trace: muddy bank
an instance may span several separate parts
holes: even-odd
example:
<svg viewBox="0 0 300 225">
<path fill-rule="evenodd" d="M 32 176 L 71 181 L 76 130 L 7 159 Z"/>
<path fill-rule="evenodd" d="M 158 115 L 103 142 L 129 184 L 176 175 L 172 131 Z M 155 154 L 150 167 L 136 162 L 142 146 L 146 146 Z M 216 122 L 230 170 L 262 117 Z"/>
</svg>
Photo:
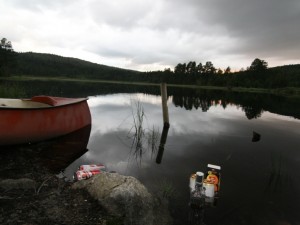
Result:
<svg viewBox="0 0 300 225">
<path fill-rule="evenodd" d="M 38 144 L 12 147 L 1 147 L 0 170 L 0 224 L 26 224 L 30 225 L 41 224 L 86 224 L 111 225 L 132 224 L 136 225 L 145 224 L 153 225 L 151 224 L 161 225 L 172 224 L 172 220 L 168 211 L 168 204 L 165 199 L 161 199 L 149 193 L 145 186 L 133 177 L 124 176 L 117 173 L 105 173 L 96 175 L 87 180 L 75 182 L 69 182 L 60 175 L 58 175 L 60 169 L 64 169 L 69 165 L 64 154 L 63 160 L 61 155 L 55 155 L 52 141 Z"/>
<path fill-rule="evenodd" d="M 76 190 L 71 188 L 72 184 L 64 181 L 63 179 L 57 177 L 55 173 L 46 167 L 41 157 L 43 154 L 43 149 L 41 145 L 27 145 L 29 146 L 7 147 L 1 147 L 0 168 L 0 224 L 26 224 L 30 225 L 39 224 L 97 224 L 123 224 L 122 219 L 108 214 L 106 210 L 84 190 Z"/>
</svg>

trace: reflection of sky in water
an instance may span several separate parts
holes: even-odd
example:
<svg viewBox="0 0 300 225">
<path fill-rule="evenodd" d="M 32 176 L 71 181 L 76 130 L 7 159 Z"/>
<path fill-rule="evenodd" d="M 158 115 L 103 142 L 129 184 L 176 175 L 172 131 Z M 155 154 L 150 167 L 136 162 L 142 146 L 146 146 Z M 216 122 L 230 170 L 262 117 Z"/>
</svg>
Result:
<svg viewBox="0 0 300 225">
<path fill-rule="evenodd" d="M 191 173 L 197 171 L 204 171 L 208 163 L 220 165 L 222 169 L 222 198 L 213 212 L 218 214 L 215 218 L 220 218 L 231 210 L 242 205 L 244 208 L 262 206 L 268 205 L 270 201 L 274 202 L 279 201 L 279 196 L 287 200 L 279 203 L 284 207 L 289 207 L 291 215 L 299 208 L 299 179 L 295 179 L 294 171 L 299 171 L 300 121 L 292 118 L 265 112 L 257 119 L 248 120 L 243 111 L 234 105 L 228 105 L 225 110 L 222 106 L 211 106 L 207 113 L 195 109 L 188 111 L 183 108 L 175 107 L 170 100 L 168 101 L 170 124 L 167 141 L 161 164 L 155 164 L 156 155 L 149 151 L 144 151 L 141 162 L 137 161 L 130 147 L 131 141 L 129 131 L 133 125 L 133 112 L 136 102 L 140 101 L 145 113 L 144 130 L 149 131 L 154 125 L 161 133 L 163 123 L 160 97 L 138 94 L 115 94 L 103 96 L 90 97 L 89 101 L 92 117 L 92 129 L 88 147 L 89 151 L 65 170 L 67 175 L 73 173 L 80 164 L 87 163 L 104 163 L 108 168 L 122 174 L 135 176 L 139 179 L 148 187 L 153 190 L 157 190 L 162 180 L 166 180 L 172 183 L 179 193 L 177 197 L 182 203 L 181 207 L 187 207 L 188 191 L 188 178 Z M 291 189 L 294 193 L 288 193 L 284 188 L 274 195 L 270 196 L 271 200 L 264 199 L 266 188 L 278 188 L 268 184 L 272 173 L 280 166 L 280 174 L 287 177 Z M 253 130 L 262 135 L 261 141 L 255 143 L 251 142 Z M 177 215 L 184 214 L 186 210 L 182 210 Z"/>
</svg>

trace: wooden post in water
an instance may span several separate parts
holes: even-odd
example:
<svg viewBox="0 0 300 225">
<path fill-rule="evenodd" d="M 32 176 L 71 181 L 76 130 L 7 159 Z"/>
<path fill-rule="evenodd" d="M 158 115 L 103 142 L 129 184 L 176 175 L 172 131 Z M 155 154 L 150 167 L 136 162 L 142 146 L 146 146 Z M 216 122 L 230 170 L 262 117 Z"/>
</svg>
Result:
<svg viewBox="0 0 300 225">
<path fill-rule="evenodd" d="M 163 115 L 163 120 L 164 124 L 160 142 L 158 153 L 156 159 L 156 163 L 159 164 L 161 163 L 164 151 L 164 147 L 167 139 L 168 131 L 170 126 L 169 121 L 169 117 L 167 103 L 167 88 L 166 83 L 162 83 L 161 86 L 162 107 Z"/>
<path fill-rule="evenodd" d="M 163 116 L 164 126 L 166 125 L 164 124 L 168 124 L 169 127 L 169 117 L 167 103 L 167 87 L 166 83 L 161 83 L 161 89 L 162 105 Z"/>
</svg>

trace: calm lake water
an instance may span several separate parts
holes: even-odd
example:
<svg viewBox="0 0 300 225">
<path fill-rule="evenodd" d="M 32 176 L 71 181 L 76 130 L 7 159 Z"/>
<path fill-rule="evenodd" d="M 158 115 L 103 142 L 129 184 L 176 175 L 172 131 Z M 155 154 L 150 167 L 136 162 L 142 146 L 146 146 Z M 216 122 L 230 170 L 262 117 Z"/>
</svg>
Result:
<svg viewBox="0 0 300 225">
<path fill-rule="evenodd" d="M 188 183 L 190 174 L 199 171 L 205 171 L 208 163 L 222 166 L 221 196 L 217 203 L 216 207 L 208 208 L 204 220 L 206 224 L 225 224 L 224 222 L 239 224 L 245 222 L 251 224 L 254 220 L 258 224 L 264 224 L 268 221 L 280 221 L 299 222 L 300 197 L 299 193 L 300 149 L 300 120 L 291 117 L 279 115 L 268 111 L 262 112 L 258 118 L 248 119 L 243 108 L 232 103 L 223 108 L 221 99 L 204 111 L 200 108 L 187 109 L 174 105 L 174 99 L 169 98 L 168 103 L 170 125 L 161 163 L 156 163 L 157 151 L 163 126 L 161 98 L 157 96 L 137 93 L 138 94 L 113 94 L 90 97 L 89 104 L 92 115 L 92 129 L 86 153 L 67 168 L 65 172 L 69 177 L 80 164 L 99 163 L 104 163 L 110 170 L 136 177 L 152 191 L 159 192 L 168 186 L 172 188 L 170 195 L 172 207 L 172 212 L 177 224 L 187 224 L 189 195 Z M 136 147 L 133 116 L 135 118 L 138 107 L 144 111 L 143 127 L 145 134 L 142 138 L 141 143 L 142 147 Z M 257 142 L 252 142 L 253 130 L 261 135 L 261 140 Z M 155 147 L 148 145 L 149 136 L 154 137 Z"/>
<path fill-rule="evenodd" d="M 65 92 L 61 94 L 68 97 L 79 96 L 89 96 L 88 102 L 92 116 L 92 125 L 90 135 L 88 139 L 87 150 L 81 151 L 77 159 L 64 169 L 64 174 L 70 179 L 80 164 L 102 163 L 106 165 L 109 171 L 115 171 L 121 174 L 137 177 L 151 192 L 161 193 L 165 190 L 167 195 L 170 199 L 170 210 L 176 224 L 188 224 L 189 200 L 189 176 L 197 171 L 206 171 L 207 164 L 213 164 L 221 166 L 222 175 L 220 196 L 215 206 L 205 208 L 204 223 L 208 225 L 219 224 L 300 224 L 300 194 L 300 107 L 299 100 L 260 94 L 239 94 L 216 91 L 202 91 L 191 89 L 184 89 L 168 88 L 168 105 L 170 124 L 160 163 L 156 162 L 163 126 L 161 99 L 159 95 L 159 87 L 148 88 L 136 87 L 131 89 L 126 86 L 106 85 L 107 86 L 85 88 L 85 92 Z M 135 126 L 139 109 L 144 112 L 142 127 L 143 135 L 140 136 L 140 143 L 135 141 Z M 253 131 L 260 134 L 260 140 L 253 142 Z M 55 85 L 57 92 L 65 89 Z"/>
</svg>

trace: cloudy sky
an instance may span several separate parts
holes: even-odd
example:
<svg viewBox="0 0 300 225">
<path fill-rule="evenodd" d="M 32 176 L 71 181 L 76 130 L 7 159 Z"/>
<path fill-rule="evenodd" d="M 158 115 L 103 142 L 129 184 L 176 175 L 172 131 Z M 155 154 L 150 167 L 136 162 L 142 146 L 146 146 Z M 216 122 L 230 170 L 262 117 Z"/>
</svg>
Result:
<svg viewBox="0 0 300 225">
<path fill-rule="evenodd" d="M 0 38 L 5 37 L 12 42 L 14 50 L 18 52 L 25 52 L 29 51 L 54 54 L 82 59 L 96 63 L 142 71 L 158 70 L 170 67 L 172 69 L 179 63 L 193 61 L 204 63 L 211 60 L 215 67 L 223 69 L 229 66 L 234 70 L 248 67 L 256 57 L 267 61 L 270 67 L 281 65 L 300 63 L 300 0 L 294 0 L 25 0 L 0 0 Z"/>
</svg>

